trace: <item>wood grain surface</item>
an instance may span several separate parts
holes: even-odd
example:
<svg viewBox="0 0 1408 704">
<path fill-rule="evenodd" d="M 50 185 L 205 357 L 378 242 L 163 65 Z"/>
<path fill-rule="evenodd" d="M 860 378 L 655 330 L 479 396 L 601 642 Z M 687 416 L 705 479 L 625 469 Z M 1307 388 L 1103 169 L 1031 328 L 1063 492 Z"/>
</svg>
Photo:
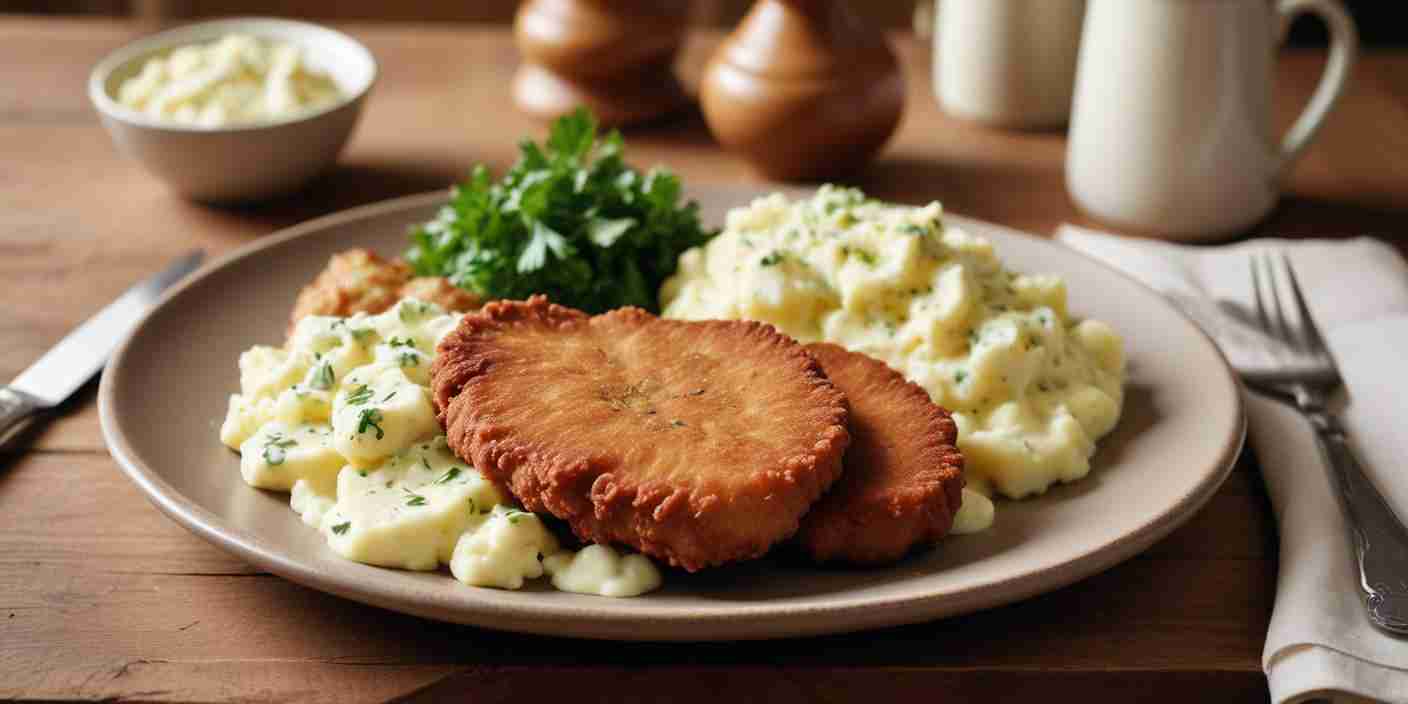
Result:
<svg viewBox="0 0 1408 704">
<path fill-rule="evenodd" d="M 670 697 L 683 701 L 838 701 L 850 698 L 1105 699 L 1152 701 L 1265 700 L 1259 658 L 1275 588 L 1275 529 L 1253 458 L 1248 453 L 1208 507 L 1176 533 L 1133 560 L 1071 587 L 1012 606 L 940 622 L 844 636 L 746 644 L 607 644 L 511 635 L 420 620 L 313 592 L 252 568 L 195 538 L 159 514 L 119 472 L 103 447 L 91 385 L 30 437 L 29 450 L 0 457 L 0 699 L 151 701 L 532 701 L 554 695 L 599 702 Z M 338 169 L 300 194 L 254 207 L 219 209 L 182 202 L 115 151 L 86 100 L 85 75 L 102 54 L 153 28 L 124 22 L 0 18 L 0 320 L 0 378 L 10 379 L 70 329 L 134 282 L 197 245 L 217 254 L 305 219 L 358 204 L 444 187 L 479 162 L 501 169 L 513 161 L 517 139 L 543 130 L 511 110 L 506 82 L 518 58 L 505 30 L 383 24 L 345 26 L 375 52 L 383 73 L 357 134 Z M 940 198 L 949 210 L 1044 234 L 1063 221 L 1083 222 L 1062 187 L 1063 135 L 994 131 L 946 118 L 932 102 L 925 45 L 904 40 L 910 99 L 898 135 L 879 160 L 853 180 L 876 195 L 911 202 Z M 1330 236 L 1371 233 L 1401 244 L 1408 204 L 1408 53 L 1365 55 L 1342 105 L 1291 177 L 1288 198 L 1257 233 Z M 740 161 L 716 147 L 696 114 L 628 132 L 632 161 L 667 165 L 694 182 L 758 181 Z M 1276 104 L 1280 123 L 1287 125 L 1318 79 L 1322 54 L 1294 52 L 1281 59 Z M 694 74 L 716 37 L 696 38 L 682 62 Z"/>
</svg>

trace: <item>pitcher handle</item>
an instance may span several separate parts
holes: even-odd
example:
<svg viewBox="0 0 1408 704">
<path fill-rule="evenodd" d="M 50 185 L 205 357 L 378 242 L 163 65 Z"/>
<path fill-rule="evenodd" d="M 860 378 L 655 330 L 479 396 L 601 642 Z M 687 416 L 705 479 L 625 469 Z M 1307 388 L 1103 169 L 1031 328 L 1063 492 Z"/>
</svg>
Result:
<svg viewBox="0 0 1408 704">
<path fill-rule="evenodd" d="M 1283 36 L 1291 21 L 1303 12 L 1317 15 L 1328 27 L 1330 39 L 1328 60 L 1320 81 L 1307 106 L 1287 132 L 1282 141 L 1278 176 L 1284 176 L 1315 136 L 1329 112 L 1342 94 L 1357 55 L 1358 37 L 1354 22 L 1339 0 L 1279 0 L 1277 10 Z"/>
</svg>

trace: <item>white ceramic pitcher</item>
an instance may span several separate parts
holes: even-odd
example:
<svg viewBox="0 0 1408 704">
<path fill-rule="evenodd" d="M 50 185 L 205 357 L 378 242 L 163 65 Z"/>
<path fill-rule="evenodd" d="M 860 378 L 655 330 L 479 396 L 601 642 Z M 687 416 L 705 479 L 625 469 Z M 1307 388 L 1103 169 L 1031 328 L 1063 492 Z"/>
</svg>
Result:
<svg viewBox="0 0 1408 704">
<path fill-rule="evenodd" d="M 1069 120 L 1075 71 L 1085 0 L 942 0 L 935 5 L 933 68 L 934 90 L 945 111 L 958 117 L 1006 127 L 1051 127 L 1063 125 Z"/>
<path fill-rule="evenodd" d="M 1093 216 L 1114 225 L 1162 233 L 1184 241 L 1220 238 L 1252 226 L 1274 207 L 1286 172 L 1315 134 L 1344 87 L 1357 50 L 1357 37 L 1352 20 L 1338 0 L 1090 0 L 1083 28 L 1065 169 L 1068 188 L 1077 205 Z M 1305 11 L 1320 16 L 1330 29 L 1329 63 L 1308 106 L 1281 140 L 1272 133 L 1271 96 L 1276 49 L 1293 17 Z"/>
</svg>

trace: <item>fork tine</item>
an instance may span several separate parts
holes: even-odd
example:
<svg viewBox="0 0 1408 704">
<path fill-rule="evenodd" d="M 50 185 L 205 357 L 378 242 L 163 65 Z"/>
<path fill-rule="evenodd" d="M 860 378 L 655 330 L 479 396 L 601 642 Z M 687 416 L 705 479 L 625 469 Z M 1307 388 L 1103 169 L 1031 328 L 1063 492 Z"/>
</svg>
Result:
<svg viewBox="0 0 1408 704">
<path fill-rule="evenodd" d="M 1253 253 L 1249 259 L 1250 272 L 1253 287 L 1255 311 L 1257 320 L 1264 332 L 1271 334 L 1272 330 L 1266 310 L 1267 307 L 1264 300 L 1263 285 L 1258 265 L 1260 257 L 1260 253 Z"/>
<path fill-rule="evenodd" d="M 1300 337 L 1305 348 L 1310 352 L 1318 356 L 1326 356 L 1326 348 L 1323 337 L 1315 322 L 1304 296 L 1293 267 L 1287 255 L 1283 252 L 1280 256 L 1281 267 L 1285 277 L 1289 283 L 1292 296 L 1298 310 L 1300 321 Z"/>
<path fill-rule="evenodd" d="M 1288 304 L 1282 300 L 1283 297 L 1273 263 L 1269 254 L 1263 254 L 1261 261 L 1270 294 L 1271 302 L 1278 336 L 1293 348 L 1300 349 L 1301 341 L 1288 316 Z"/>
</svg>

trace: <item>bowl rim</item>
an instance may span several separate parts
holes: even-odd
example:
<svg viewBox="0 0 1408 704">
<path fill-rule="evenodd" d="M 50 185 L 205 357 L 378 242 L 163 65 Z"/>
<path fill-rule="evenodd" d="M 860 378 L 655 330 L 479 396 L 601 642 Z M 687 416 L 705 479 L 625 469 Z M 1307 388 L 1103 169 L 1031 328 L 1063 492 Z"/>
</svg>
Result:
<svg viewBox="0 0 1408 704">
<path fill-rule="evenodd" d="M 332 112 L 359 103 L 379 80 L 380 70 L 374 54 L 361 42 L 342 31 L 316 23 L 270 16 L 232 16 L 179 25 L 138 38 L 110 52 L 94 66 L 89 75 L 88 92 L 90 101 L 101 115 L 134 127 L 165 132 L 222 134 L 260 131 L 315 120 Z M 353 91 L 345 94 L 337 101 L 314 110 L 271 121 L 215 126 L 192 125 L 157 119 L 122 105 L 105 89 L 108 79 L 114 71 L 144 56 L 208 40 L 192 38 L 191 34 L 202 34 L 214 30 L 243 31 L 260 38 L 268 38 L 250 25 L 282 25 L 294 31 L 307 34 L 320 33 L 342 42 L 364 57 L 370 69 L 366 80 Z"/>
</svg>

